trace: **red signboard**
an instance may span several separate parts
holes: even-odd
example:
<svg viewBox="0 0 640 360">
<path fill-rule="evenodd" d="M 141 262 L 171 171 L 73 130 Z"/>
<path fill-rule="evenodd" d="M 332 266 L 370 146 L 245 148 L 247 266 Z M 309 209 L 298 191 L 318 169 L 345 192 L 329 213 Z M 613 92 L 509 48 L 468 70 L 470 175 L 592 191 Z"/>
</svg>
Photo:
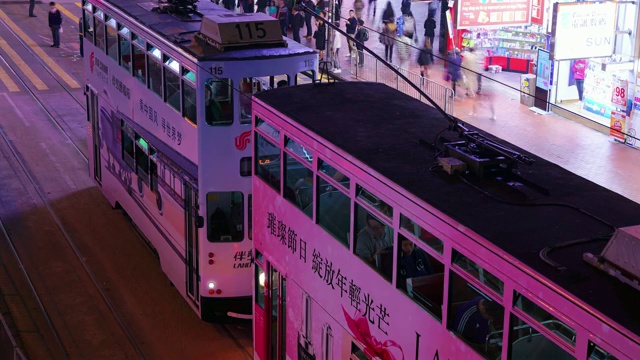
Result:
<svg viewBox="0 0 640 360">
<path fill-rule="evenodd" d="M 543 20 L 545 8 L 545 0 L 531 0 L 531 22 L 532 24 L 543 25 Z"/>
<path fill-rule="evenodd" d="M 470 28 L 526 25 L 530 24 L 532 6 L 531 2 L 536 0 L 458 0 L 458 16 L 457 27 L 461 29 Z"/>
</svg>

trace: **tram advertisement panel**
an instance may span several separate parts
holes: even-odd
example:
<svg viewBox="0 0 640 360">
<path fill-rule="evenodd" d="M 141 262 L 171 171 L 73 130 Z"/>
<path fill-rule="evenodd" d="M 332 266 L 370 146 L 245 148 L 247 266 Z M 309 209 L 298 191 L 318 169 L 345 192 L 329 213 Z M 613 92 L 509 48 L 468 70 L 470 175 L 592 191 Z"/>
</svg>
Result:
<svg viewBox="0 0 640 360">
<path fill-rule="evenodd" d="M 175 150 L 197 163 L 196 154 L 197 137 L 196 128 L 183 118 L 181 114 L 169 106 L 159 97 L 146 88 L 143 84 L 117 64 L 114 60 L 101 51 L 95 51 L 94 46 L 88 46 L 86 54 L 90 60 L 84 62 L 86 83 L 97 90 L 102 97 L 109 101 L 116 111 L 121 113 L 135 122 Z"/>
<path fill-rule="evenodd" d="M 254 181 L 255 245 L 276 268 L 280 268 L 287 280 L 287 323 L 286 354 L 290 359 L 356 359 L 365 354 L 372 359 L 418 359 L 477 358 L 478 354 L 443 328 L 441 323 L 361 261 L 343 245 L 326 233 L 311 225 L 308 217 L 277 194 L 263 181 Z M 446 348 L 439 346 L 446 343 Z"/>
</svg>

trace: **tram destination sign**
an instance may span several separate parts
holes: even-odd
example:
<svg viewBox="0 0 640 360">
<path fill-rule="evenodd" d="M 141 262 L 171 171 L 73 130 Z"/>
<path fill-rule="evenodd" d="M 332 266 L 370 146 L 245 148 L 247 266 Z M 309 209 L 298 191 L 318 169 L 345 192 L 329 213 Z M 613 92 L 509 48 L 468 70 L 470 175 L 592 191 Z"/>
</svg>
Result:
<svg viewBox="0 0 640 360">
<path fill-rule="evenodd" d="M 269 44 L 273 46 L 286 46 L 286 41 L 283 40 L 282 34 L 278 20 L 263 13 L 252 13 L 250 14 L 217 14 L 205 16 L 202 21 L 199 36 L 218 49 L 223 51 L 227 48 L 248 47 L 252 45 L 264 45 Z"/>
</svg>

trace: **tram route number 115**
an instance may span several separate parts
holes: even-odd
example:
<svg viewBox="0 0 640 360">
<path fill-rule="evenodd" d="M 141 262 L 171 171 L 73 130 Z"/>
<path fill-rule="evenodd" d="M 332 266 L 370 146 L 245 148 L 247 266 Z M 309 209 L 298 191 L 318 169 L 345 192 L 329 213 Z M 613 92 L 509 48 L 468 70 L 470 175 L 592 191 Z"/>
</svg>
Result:
<svg viewBox="0 0 640 360">
<path fill-rule="evenodd" d="M 239 38 L 241 41 L 246 40 L 253 40 L 254 38 L 261 39 L 265 38 L 267 34 L 266 30 L 264 27 L 264 22 L 251 22 L 247 23 L 239 23 L 234 25 L 238 33 Z"/>
</svg>

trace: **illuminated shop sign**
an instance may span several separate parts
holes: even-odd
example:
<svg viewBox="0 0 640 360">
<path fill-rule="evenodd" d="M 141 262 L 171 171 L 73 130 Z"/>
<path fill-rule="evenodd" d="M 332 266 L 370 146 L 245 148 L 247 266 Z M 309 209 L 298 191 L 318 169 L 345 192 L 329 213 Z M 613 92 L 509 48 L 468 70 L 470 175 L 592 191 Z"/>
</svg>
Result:
<svg viewBox="0 0 640 360">
<path fill-rule="evenodd" d="M 489 27 L 530 25 L 531 18 L 532 0 L 462 0 L 458 2 L 458 28 L 461 29 L 480 27 L 485 28 Z"/>
<path fill-rule="evenodd" d="M 551 52 L 553 60 L 563 60 L 600 57 L 608 57 L 613 54 L 614 46 L 616 10 L 616 3 L 558 3 L 554 4 L 551 45 Z"/>
</svg>

